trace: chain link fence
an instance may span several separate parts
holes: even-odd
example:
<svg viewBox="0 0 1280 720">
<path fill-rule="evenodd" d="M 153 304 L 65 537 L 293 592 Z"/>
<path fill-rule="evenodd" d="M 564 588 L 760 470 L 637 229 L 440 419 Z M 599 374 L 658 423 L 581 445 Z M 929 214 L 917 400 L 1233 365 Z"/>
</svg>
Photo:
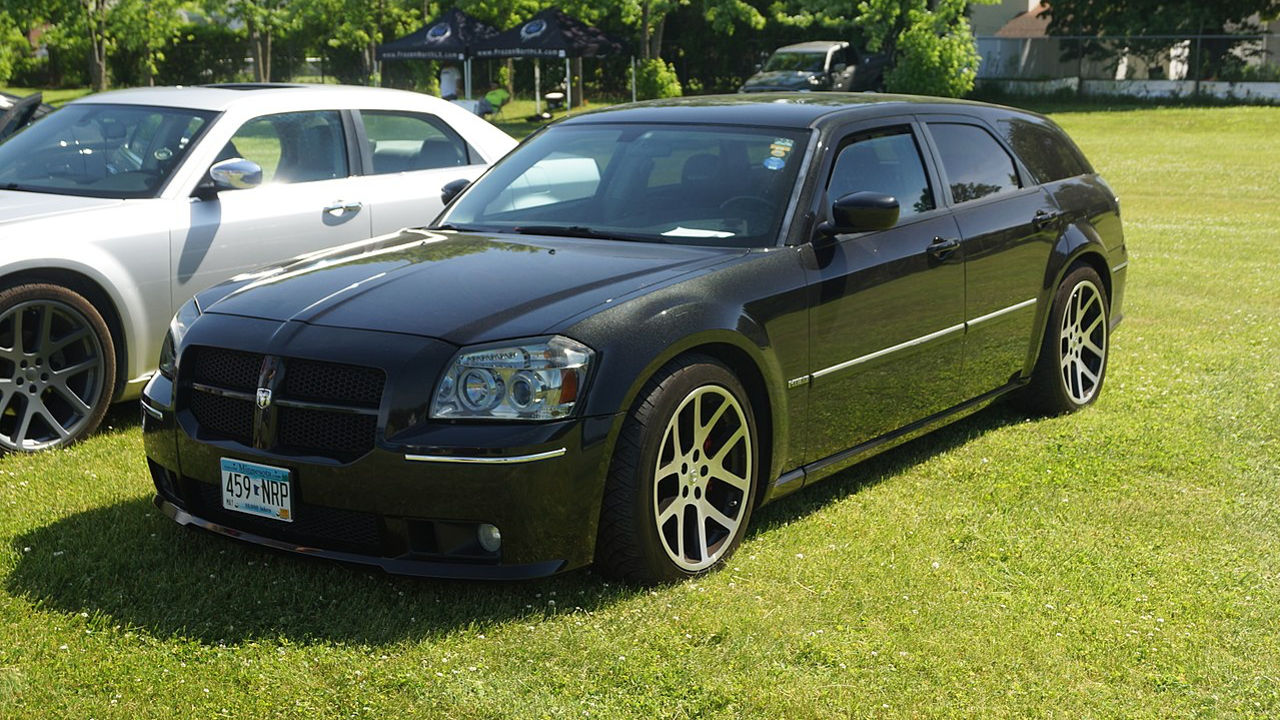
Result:
<svg viewBox="0 0 1280 720">
<path fill-rule="evenodd" d="M 1070 36 L 1012 37 L 981 36 L 976 39 L 982 60 L 978 74 L 980 83 L 1013 92 L 1041 93 L 1073 90 L 1082 94 L 1113 94 L 1147 96 L 1174 96 L 1199 94 L 1254 99 L 1280 99 L 1280 34 L 1255 34 L 1251 35 L 1158 35 L 1123 37 Z"/>
</svg>

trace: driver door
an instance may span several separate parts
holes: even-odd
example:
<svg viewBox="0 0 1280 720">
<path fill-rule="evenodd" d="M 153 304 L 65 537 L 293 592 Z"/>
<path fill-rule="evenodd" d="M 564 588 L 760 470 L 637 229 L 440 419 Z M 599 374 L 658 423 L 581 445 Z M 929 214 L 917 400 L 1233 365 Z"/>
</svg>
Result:
<svg viewBox="0 0 1280 720">
<path fill-rule="evenodd" d="M 224 191 L 209 199 L 192 198 L 188 204 L 179 208 L 172 235 L 173 297 L 175 306 L 201 290 L 236 274 L 312 251 L 371 237 L 370 213 L 355 189 L 342 115 L 339 111 L 314 111 L 267 115 L 245 122 L 219 154 L 215 162 L 241 156 L 263 167 L 263 183 L 256 188 Z"/>
<path fill-rule="evenodd" d="M 813 462 L 872 440 L 960 402 L 964 316 L 964 274 L 958 226 L 937 195 L 937 175 L 917 123 L 908 118 L 852 127 L 836 140 L 818 217 L 828 217 L 831 201 L 855 191 L 871 191 L 896 197 L 901 207 L 897 224 L 888 230 L 817 238 L 811 243 L 810 352 L 811 360 L 807 457 Z"/>
</svg>

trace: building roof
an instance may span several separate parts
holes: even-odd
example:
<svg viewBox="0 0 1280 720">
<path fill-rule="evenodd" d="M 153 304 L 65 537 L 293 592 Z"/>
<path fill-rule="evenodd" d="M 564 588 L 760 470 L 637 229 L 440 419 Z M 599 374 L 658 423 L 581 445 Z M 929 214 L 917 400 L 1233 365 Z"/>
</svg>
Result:
<svg viewBox="0 0 1280 720">
<path fill-rule="evenodd" d="M 1047 27 L 1050 19 L 1047 13 L 1049 6 L 1043 2 L 1028 11 L 1020 13 L 1008 22 L 994 34 L 998 37 L 1024 38 L 1031 37 L 1042 37 L 1047 35 Z"/>
</svg>

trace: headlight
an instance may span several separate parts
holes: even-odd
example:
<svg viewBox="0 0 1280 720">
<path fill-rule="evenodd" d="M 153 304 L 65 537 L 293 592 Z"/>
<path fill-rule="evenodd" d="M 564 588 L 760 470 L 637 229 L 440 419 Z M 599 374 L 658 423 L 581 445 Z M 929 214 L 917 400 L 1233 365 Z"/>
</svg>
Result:
<svg viewBox="0 0 1280 720">
<path fill-rule="evenodd" d="M 193 298 L 180 308 L 171 321 L 163 343 L 159 363 L 159 371 L 166 376 L 172 378 L 176 368 L 176 348 L 181 342 L 192 322 L 200 316 L 201 312 L 196 300 Z"/>
<path fill-rule="evenodd" d="M 434 419 L 550 420 L 568 416 L 581 398 L 594 352 L 585 345 L 561 336 L 462 349 L 455 357 L 436 386 L 430 415 Z"/>
</svg>

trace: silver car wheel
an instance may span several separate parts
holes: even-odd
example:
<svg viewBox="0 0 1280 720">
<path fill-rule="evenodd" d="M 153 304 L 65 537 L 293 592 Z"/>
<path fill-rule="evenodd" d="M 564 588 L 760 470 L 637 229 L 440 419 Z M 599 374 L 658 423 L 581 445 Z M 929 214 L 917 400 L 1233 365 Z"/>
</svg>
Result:
<svg viewBox="0 0 1280 720">
<path fill-rule="evenodd" d="M 85 317 L 70 305 L 54 300 L 35 300 L 17 304 L 0 315 L 0 450 L 35 451 L 72 442 L 97 420 L 96 403 L 100 402 L 105 379 L 103 350 L 97 335 Z"/>
<path fill-rule="evenodd" d="M 742 406 L 728 390 L 717 385 L 704 385 L 694 389 L 683 400 L 666 425 L 655 466 L 653 492 L 653 517 L 661 544 L 671 561 L 685 571 L 696 572 L 713 566 L 732 546 L 741 529 L 751 485 L 753 452 L 751 434 Z"/>
<path fill-rule="evenodd" d="M 1106 311 L 1102 293 L 1094 283 L 1084 279 L 1073 288 L 1063 315 L 1059 339 L 1059 357 L 1063 386 L 1071 400 L 1079 405 L 1087 404 L 1098 390 L 1106 360 L 1107 342 Z"/>
</svg>

